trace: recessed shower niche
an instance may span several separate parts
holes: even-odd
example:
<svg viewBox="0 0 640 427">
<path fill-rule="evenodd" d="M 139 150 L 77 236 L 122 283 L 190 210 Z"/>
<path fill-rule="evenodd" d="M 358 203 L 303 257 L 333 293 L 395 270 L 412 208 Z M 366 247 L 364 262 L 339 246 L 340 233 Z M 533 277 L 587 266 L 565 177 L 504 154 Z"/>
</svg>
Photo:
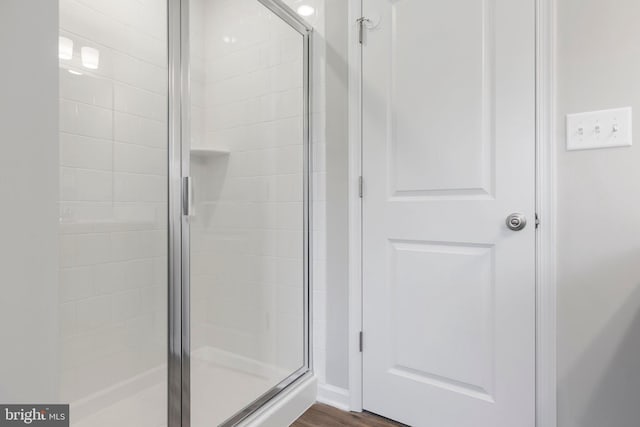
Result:
<svg viewBox="0 0 640 427">
<path fill-rule="evenodd" d="M 229 162 L 230 150 L 218 148 L 190 148 L 191 189 L 192 193 L 190 220 L 191 230 L 198 229 L 205 230 L 210 226 L 215 226 L 213 220 L 216 213 L 216 206 L 222 202 L 222 192 L 225 185 Z"/>
</svg>

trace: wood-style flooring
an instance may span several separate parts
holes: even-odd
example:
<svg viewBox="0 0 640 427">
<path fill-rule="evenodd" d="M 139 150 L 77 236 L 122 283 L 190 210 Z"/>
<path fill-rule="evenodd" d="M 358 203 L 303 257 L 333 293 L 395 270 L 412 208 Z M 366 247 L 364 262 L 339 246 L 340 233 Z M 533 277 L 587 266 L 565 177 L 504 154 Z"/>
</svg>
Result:
<svg viewBox="0 0 640 427">
<path fill-rule="evenodd" d="M 355 413 L 345 412 L 329 406 L 321 404 L 316 404 L 304 413 L 297 421 L 292 424 L 292 427 L 406 427 L 403 425 L 369 413 Z"/>
</svg>

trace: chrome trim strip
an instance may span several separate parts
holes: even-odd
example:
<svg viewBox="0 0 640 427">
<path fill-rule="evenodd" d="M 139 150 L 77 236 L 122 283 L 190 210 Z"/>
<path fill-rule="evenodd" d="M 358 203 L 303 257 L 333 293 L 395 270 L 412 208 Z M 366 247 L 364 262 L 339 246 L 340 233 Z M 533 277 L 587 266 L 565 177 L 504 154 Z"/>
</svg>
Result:
<svg viewBox="0 0 640 427">
<path fill-rule="evenodd" d="M 223 422 L 219 427 L 232 427 L 236 426 L 248 418 L 270 401 L 275 398 L 286 389 L 292 386 L 303 377 L 310 372 L 306 367 L 303 367 L 282 381 L 274 387 L 265 393 L 248 406 L 235 415 Z"/>
<path fill-rule="evenodd" d="M 280 0 L 257 0 L 301 34 L 303 35 L 313 31 L 313 27 L 309 25 L 306 21 L 293 11 L 290 7 Z"/>
<path fill-rule="evenodd" d="M 305 366 L 310 372 L 313 368 L 312 345 L 313 335 L 312 320 L 313 308 L 312 301 L 313 245 L 312 226 L 313 222 L 312 197 L 313 170 L 312 155 L 312 125 L 311 121 L 312 101 L 312 52 L 313 32 L 311 28 L 303 34 L 303 83 L 304 87 L 303 128 L 303 181 L 304 237 L 304 327 L 305 334 L 304 341 Z"/>
<path fill-rule="evenodd" d="M 181 217 L 182 223 L 182 284 L 181 291 L 182 345 L 182 367 L 181 371 L 182 381 L 182 398 L 181 403 L 182 427 L 189 427 L 191 418 L 191 381 L 190 373 L 191 351 L 191 334 L 190 323 L 191 318 L 190 301 L 190 231 L 189 216 L 192 212 L 187 212 Z M 181 147 L 182 171 L 181 180 L 190 176 L 191 106 L 190 69 L 190 47 L 189 43 L 190 27 L 189 0 L 181 0 L 180 18 L 181 26 L 180 52 L 181 116 Z M 192 196 L 188 193 L 189 203 Z M 189 192 L 194 190 L 190 187 Z"/>
<path fill-rule="evenodd" d="M 167 377 L 168 383 L 168 427 L 182 427 L 182 312 L 181 301 L 182 293 L 181 289 L 182 281 L 182 161 L 181 138 L 181 103 L 180 36 L 181 27 L 180 16 L 180 0 L 167 0 L 168 49 L 168 128 L 169 138 L 168 161 L 168 271 L 168 357 L 167 361 L 168 369 Z"/>
</svg>

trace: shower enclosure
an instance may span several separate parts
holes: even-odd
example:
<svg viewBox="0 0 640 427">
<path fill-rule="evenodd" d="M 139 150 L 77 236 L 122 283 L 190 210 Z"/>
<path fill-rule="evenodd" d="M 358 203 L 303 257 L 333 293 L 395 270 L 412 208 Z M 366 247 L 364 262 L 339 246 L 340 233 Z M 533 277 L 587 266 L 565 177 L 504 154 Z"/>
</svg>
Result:
<svg viewBox="0 0 640 427">
<path fill-rule="evenodd" d="M 203 426 L 240 424 L 283 391 L 310 374 L 310 137 L 310 27 L 280 0 L 59 0 L 60 20 L 60 304 L 59 402 L 71 404 L 71 425 L 80 427 L 117 426 Z"/>
</svg>

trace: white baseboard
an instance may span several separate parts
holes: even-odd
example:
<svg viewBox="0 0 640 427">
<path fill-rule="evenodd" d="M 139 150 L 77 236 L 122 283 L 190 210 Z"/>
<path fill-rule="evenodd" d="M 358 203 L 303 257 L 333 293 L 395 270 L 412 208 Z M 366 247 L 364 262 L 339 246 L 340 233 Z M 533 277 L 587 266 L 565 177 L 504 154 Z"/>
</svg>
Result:
<svg viewBox="0 0 640 427">
<path fill-rule="evenodd" d="M 317 401 L 344 411 L 350 411 L 350 398 L 348 390 L 327 384 L 318 384 L 318 392 Z"/>
<path fill-rule="evenodd" d="M 317 381 L 315 377 L 312 373 L 307 373 L 278 396 L 268 403 L 247 419 L 239 424 L 238 427 L 280 427 L 289 426 L 301 416 L 308 409 L 316 402 L 317 390 Z"/>
</svg>

